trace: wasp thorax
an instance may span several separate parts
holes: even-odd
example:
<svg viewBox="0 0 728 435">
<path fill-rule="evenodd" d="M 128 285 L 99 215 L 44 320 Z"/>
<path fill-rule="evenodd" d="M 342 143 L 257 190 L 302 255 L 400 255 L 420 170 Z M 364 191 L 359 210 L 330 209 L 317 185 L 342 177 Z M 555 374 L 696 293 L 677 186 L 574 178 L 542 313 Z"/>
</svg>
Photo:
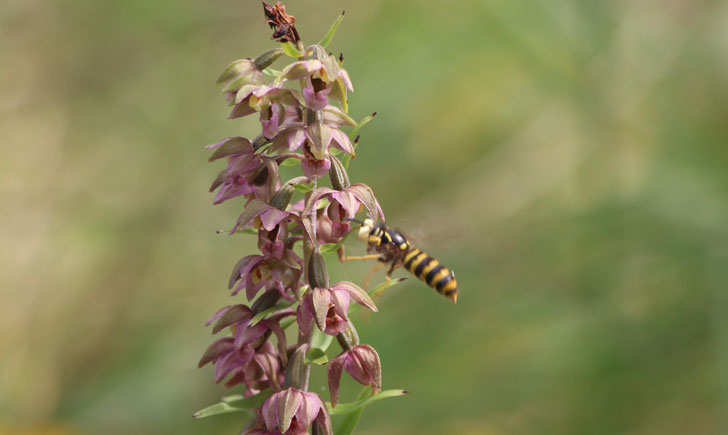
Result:
<svg viewBox="0 0 728 435">
<path fill-rule="evenodd" d="M 372 219 L 365 219 L 359 230 L 358 234 L 358 238 L 362 241 L 364 242 L 368 242 L 368 238 L 371 231 L 374 225 L 374 223 Z"/>
</svg>

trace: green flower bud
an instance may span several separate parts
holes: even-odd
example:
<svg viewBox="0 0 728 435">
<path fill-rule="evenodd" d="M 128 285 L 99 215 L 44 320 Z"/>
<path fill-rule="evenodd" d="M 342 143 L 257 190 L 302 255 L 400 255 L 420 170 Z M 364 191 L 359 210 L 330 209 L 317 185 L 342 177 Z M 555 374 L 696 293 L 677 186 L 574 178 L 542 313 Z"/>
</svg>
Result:
<svg viewBox="0 0 728 435">
<path fill-rule="evenodd" d="M 329 288 L 329 279 L 324 260 L 319 247 L 315 247 L 309 260 L 308 267 L 308 280 L 311 288 Z"/>
<path fill-rule="evenodd" d="M 346 170 L 340 160 L 334 155 L 330 155 L 329 159 L 331 162 L 331 166 L 329 170 L 329 173 L 332 187 L 336 190 L 342 191 L 350 186 L 350 182 Z"/>
<path fill-rule="evenodd" d="M 357 331 L 356 330 L 351 322 L 348 322 L 347 327 L 343 332 L 339 333 L 336 337 L 343 350 L 348 350 L 356 346 L 360 343 Z"/>
<path fill-rule="evenodd" d="M 263 146 L 271 142 L 271 139 L 266 138 L 266 137 L 261 134 L 256 137 L 252 143 L 253 148 L 256 152 L 259 149 Z"/>
<path fill-rule="evenodd" d="M 290 202 L 290 201 L 295 190 L 295 188 L 292 184 L 286 183 L 274 194 L 270 201 L 270 205 L 274 206 L 280 210 L 285 210 Z"/>
<path fill-rule="evenodd" d="M 253 62 L 256 68 L 261 71 L 268 67 L 284 54 L 282 48 L 277 48 L 265 52 L 258 56 Z"/>
<path fill-rule="evenodd" d="M 280 298 L 280 294 L 277 289 L 273 289 L 265 292 L 261 297 L 259 297 L 251 307 L 251 311 L 255 314 L 257 314 L 265 310 L 274 306 Z"/>
<path fill-rule="evenodd" d="M 284 388 L 288 388 L 291 387 L 306 391 L 308 380 L 307 371 L 307 365 L 305 362 L 305 356 L 308 349 L 308 344 L 303 344 L 294 351 L 289 360 L 286 370 Z"/>
<path fill-rule="evenodd" d="M 318 45 L 313 45 L 312 47 L 311 45 L 311 50 L 312 58 L 319 61 L 325 59 L 327 56 L 326 52 L 324 48 Z"/>
</svg>

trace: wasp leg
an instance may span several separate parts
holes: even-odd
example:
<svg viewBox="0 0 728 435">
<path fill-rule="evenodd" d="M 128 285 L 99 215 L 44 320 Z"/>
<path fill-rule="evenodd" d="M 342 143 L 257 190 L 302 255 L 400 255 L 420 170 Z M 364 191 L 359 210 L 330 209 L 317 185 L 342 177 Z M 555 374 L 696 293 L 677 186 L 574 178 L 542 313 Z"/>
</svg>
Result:
<svg viewBox="0 0 728 435">
<path fill-rule="evenodd" d="M 387 273 L 385 277 L 385 278 L 387 281 L 391 280 L 391 276 L 394 271 L 402 265 L 398 263 L 393 263 Z"/>
<path fill-rule="evenodd" d="M 360 260 L 367 260 L 380 259 L 380 255 L 378 254 L 370 254 L 372 255 L 356 256 L 345 256 L 341 255 L 339 259 L 342 262 Z"/>
<path fill-rule="evenodd" d="M 369 284 L 371 280 L 375 273 L 381 269 L 385 264 L 386 263 L 378 262 L 373 266 L 364 278 L 362 282 L 363 289 L 368 290 Z"/>
</svg>

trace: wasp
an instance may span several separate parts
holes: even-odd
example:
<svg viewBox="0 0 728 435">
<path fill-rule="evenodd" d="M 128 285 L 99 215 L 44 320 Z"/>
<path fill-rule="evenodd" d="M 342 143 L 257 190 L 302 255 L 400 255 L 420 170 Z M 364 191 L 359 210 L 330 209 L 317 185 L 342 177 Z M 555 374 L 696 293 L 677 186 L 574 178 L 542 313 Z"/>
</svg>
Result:
<svg viewBox="0 0 728 435">
<path fill-rule="evenodd" d="M 358 238 L 367 244 L 367 252 L 373 252 L 377 254 L 357 257 L 342 257 L 343 261 L 362 259 L 376 259 L 384 264 L 390 263 L 390 267 L 386 275 L 388 280 L 395 269 L 402 266 L 418 278 L 454 303 L 457 301 L 457 282 L 453 273 L 436 259 L 417 248 L 413 247 L 403 234 L 396 230 L 388 228 L 383 222 L 374 223 L 373 219 L 366 219 L 362 221 L 350 219 L 361 224 L 358 234 Z"/>
</svg>

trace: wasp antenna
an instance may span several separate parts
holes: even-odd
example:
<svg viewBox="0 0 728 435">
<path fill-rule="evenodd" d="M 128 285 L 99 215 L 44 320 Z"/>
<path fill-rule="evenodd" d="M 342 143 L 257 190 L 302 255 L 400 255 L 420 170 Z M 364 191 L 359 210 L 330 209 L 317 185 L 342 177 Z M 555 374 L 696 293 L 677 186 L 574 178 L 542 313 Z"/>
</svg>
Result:
<svg viewBox="0 0 728 435">
<path fill-rule="evenodd" d="M 359 225 L 364 225 L 364 222 L 358 219 L 354 218 L 345 218 L 345 220 L 347 220 L 355 222 L 361 224 Z"/>
</svg>

